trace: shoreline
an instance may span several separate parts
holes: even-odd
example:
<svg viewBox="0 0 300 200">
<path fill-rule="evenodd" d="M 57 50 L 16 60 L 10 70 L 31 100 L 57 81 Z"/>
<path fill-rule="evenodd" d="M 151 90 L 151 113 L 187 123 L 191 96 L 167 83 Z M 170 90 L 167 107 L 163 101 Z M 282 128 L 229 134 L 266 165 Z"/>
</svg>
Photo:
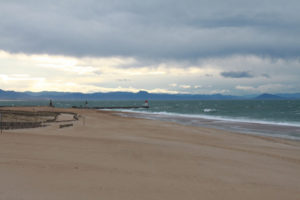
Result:
<svg viewBox="0 0 300 200">
<path fill-rule="evenodd" d="M 263 120 L 246 118 L 239 117 L 235 118 L 222 116 L 206 115 L 200 114 L 185 114 L 181 113 L 161 112 L 148 112 L 144 111 L 128 110 L 112 110 L 114 111 L 124 113 L 131 113 L 142 114 L 157 115 L 161 115 L 178 117 L 182 117 L 194 119 L 213 120 L 229 122 L 246 123 L 250 123 L 266 125 L 286 126 L 291 127 L 300 127 L 300 122 L 284 122 L 282 121 L 280 122 Z M 109 108 L 108 111 L 110 110 Z"/>
<path fill-rule="evenodd" d="M 0 199 L 48 200 L 53 199 L 61 200 L 66 199 L 123 199 L 127 200 L 154 199 L 228 199 L 232 200 L 245 199 L 297 199 L 300 195 L 300 142 L 275 138 L 241 134 L 209 128 L 186 126 L 171 122 L 158 121 L 117 116 L 115 112 L 110 111 L 82 110 L 39 107 L 40 110 L 60 112 L 76 112 L 79 120 L 72 122 L 73 126 L 62 128 L 58 128 L 63 122 L 50 123 L 47 127 L 9 130 L 0 135 Z M 31 108 L 14 108 L 26 110 Z"/>
<path fill-rule="evenodd" d="M 189 115 L 173 113 L 154 113 L 148 112 L 130 111 L 122 110 L 120 111 L 116 110 L 117 115 L 125 117 L 131 117 L 143 119 L 156 120 L 162 121 L 173 122 L 183 125 L 189 126 L 200 127 L 214 128 L 220 130 L 228 131 L 232 131 L 239 134 L 256 135 L 261 136 L 278 138 L 290 140 L 295 140 L 300 141 L 300 124 L 299 126 L 291 124 L 280 124 L 264 122 L 241 120 L 233 120 L 207 116 Z M 286 134 L 282 134 L 283 131 Z"/>
</svg>

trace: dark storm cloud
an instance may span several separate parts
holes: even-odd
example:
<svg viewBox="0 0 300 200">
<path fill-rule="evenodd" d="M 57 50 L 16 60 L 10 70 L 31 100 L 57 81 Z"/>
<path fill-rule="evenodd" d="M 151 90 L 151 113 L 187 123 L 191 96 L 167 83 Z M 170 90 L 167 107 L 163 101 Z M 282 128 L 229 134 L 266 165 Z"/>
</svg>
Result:
<svg viewBox="0 0 300 200">
<path fill-rule="evenodd" d="M 22 1 L 12 0 L 0 2 L 0 49 L 13 52 L 60 54 L 79 56 L 132 56 L 153 59 L 194 59 L 211 56 L 215 57 L 236 54 L 248 54 L 263 55 L 275 57 L 290 57 L 299 56 L 300 48 L 300 16 L 298 9 L 300 5 L 299 1 L 293 0 L 288 1 L 278 0 L 254 0 L 250 1 L 232 0 L 225 1 L 221 0 L 189 0 L 185 1 L 167 0 L 153 0 L 148 2 L 137 0 L 118 0 L 114 1 L 106 0 L 62 0 L 58 1 L 48 0 L 36 0 Z"/>
<path fill-rule="evenodd" d="M 230 71 L 226 72 L 222 72 L 221 75 L 226 78 L 252 78 L 254 77 L 250 72 L 246 71 Z"/>
</svg>

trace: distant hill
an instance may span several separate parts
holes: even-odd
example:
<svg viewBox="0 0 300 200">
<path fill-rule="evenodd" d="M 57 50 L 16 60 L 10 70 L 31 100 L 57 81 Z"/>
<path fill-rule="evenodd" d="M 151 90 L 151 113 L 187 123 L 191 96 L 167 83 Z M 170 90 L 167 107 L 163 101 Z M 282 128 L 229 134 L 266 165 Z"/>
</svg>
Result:
<svg viewBox="0 0 300 200">
<path fill-rule="evenodd" d="M 52 91 L 34 92 L 29 91 L 25 92 L 20 92 L 8 91 L 0 90 L 0 99 L 5 99 L 10 100 L 21 99 L 28 100 L 26 99 L 34 100 L 32 99 L 39 100 L 44 100 L 48 99 L 59 100 L 147 100 L 145 99 L 152 100 L 224 100 L 241 99 L 241 97 L 228 95 L 216 94 L 209 95 L 187 94 L 177 94 L 155 93 L 149 93 L 145 91 L 140 91 L 136 93 L 128 92 L 119 92 L 97 93 L 93 93 L 85 94 L 87 93 L 59 92 Z"/>
<path fill-rule="evenodd" d="M 145 91 L 140 91 L 136 93 L 128 92 L 116 92 L 100 93 L 102 92 L 94 93 L 65 92 L 48 91 L 38 92 L 31 92 L 29 91 L 25 92 L 5 91 L 0 89 L 0 99 L 5 100 L 50 100 L 48 99 L 57 100 L 231 100 L 254 99 L 260 99 L 264 100 L 273 99 L 300 99 L 300 93 L 290 94 L 279 94 L 281 95 L 273 94 L 267 94 L 267 93 L 259 95 L 237 96 L 217 94 L 206 95 L 198 94 L 178 94 L 156 93 L 149 93 Z"/>
<path fill-rule="evenodd" d="M 284 93 L 282 94 L 275 94 L 277 95 L 285 98 L 292 99 L 300 99 L 300 93 L 294 93 L 290 94 Z"/>
<path fill-rule="evenodd" d="M 21 92 L 9 91 L 5 91 L 0 89 L 0 99 L 8 100 L 12 100 L 27 99 L 31 99 L 31 96 L 30 96 L 25 93 Z"/>
<path fill-rule="evenodd" d="M 277 95 L 269 94 L 266 93 L 262 94 L 256 97 L 255 99 L 262 100 L 277 100 L 284 99 L 286 98 Z"/>
</svg>

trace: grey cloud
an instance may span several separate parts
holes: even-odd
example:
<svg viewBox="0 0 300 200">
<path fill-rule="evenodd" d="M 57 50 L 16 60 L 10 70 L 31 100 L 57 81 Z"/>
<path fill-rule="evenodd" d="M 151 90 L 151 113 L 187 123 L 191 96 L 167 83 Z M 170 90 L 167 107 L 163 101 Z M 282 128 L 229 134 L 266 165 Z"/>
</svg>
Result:
<svg viewBox="0 0 300 200">
<path fill-rule="evenodd" d="M 131 82 L 131 80 L 129 79 L 123 78 L 125 79 L 117 79 L 118 82 Z"/>
<path fill-rule="evenodd" d="M 264 73 L 262 74 L 261 75 L 261 76 L 266 78 L 270 78 L 270 75 L 265 73 Z"/>
<path fill-rule="evenodd" d="M 300 2 L 293 0 L 288 2 L 281 0 L 260 0 L 246 1 L 230 0 L 226 1 L 220 0 L 189 0 L 185 1 L 163 0 L 142 1 L 134 0 L 123 1 L 93 0 L 66 0 L 56 1 L 50 0 L 40 1 L 36 0 L 24 1 L 0 1 L 0 48 L 7 51 L 14 52 L 60 54 L 78 56 L 131 56 L 152 59 L 185 59 L 190 60 L 203 57 L 215 57 L 236 54 L 248 54 L 263 55 L 275 57 L 291 57 L 299 56 L 300 48 L 300 15 L 297 8 L 300 6 Z M 281 9 L 284 4 L 285 9 Z"/>
<path fill-rule="evenodd" d="M 254 77 L 250 72 L 246 71 L 230 71 L 226 72 L 222 72 L 221 75 L 226 78 L 252 78 Z"/>
<path fill-rule="evenodd" d="M 213 75 L 211 74 L 205 74 L 206 77 L 213 77 Z"/>
</svg>

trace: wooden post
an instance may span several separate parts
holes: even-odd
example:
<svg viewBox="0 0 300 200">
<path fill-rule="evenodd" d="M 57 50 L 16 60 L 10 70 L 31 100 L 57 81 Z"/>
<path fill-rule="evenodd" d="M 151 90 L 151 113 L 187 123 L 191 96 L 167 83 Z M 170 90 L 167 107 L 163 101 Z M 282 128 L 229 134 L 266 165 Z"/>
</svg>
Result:
<svg viewBox="0 0 300 200">
<path fill-rule="evenodd" d="M 2 119 L 2 114 L 0 112 L 0 117 L 1 129 L 1 135 L 2 133 L 2 126 L 3 128 Z"/>
</svg>

